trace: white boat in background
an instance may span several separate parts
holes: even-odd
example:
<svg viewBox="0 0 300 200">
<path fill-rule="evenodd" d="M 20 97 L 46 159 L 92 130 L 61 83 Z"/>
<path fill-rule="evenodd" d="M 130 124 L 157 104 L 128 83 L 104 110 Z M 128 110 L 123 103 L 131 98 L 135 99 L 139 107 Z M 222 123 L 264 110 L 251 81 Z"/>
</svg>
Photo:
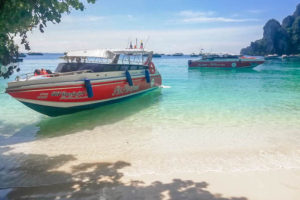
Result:
<svg viewBox="0 0 300 200">
<path fill-rule="evenodd" d="M 189 56 L 192 57 L 199 57 L 199 55 L 194 53 L 193 53 Z"/>
<path fill-rule="evenodd" d="M 176 53 L 172 54 L 172 56 L 183 56 L 185 54 L 181 53 Z"/>
<path fill-rule="evenodd" d="M 276 54 L 271 54 L 269 55 L 268 55 L 264 57 L 266 61 L 267 60 L 274 60 L 281 59 L 281 57 Z"/>
<path fill-rule="evenodd" d="M 298 55 L 282 55 L 282 60 L 293 61 L 299 61 L 300 59 L 300 54 L 296 54 Z"/>
<path fill-rule="evenodd" d="M 189 60 L 187 65 L 191 68 L 252 68 L 264 63 L 265 61 L 264 59 L 260 59 L 255 57 L 251 57 L 232 55 L 226 55 L 228 54 L 223 55 L 209 54 L 211 55 L 202 56 L 202 58 L 198 60 Z"/>
</svg>

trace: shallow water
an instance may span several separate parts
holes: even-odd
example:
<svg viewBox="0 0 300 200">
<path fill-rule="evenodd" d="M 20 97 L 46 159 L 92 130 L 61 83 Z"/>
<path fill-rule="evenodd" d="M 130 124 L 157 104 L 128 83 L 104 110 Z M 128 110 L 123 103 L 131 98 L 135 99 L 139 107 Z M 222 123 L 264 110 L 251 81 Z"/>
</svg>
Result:
<svg viewBox="0 0 300 200">
<path fill-rule="evenodd" d="M 134 130 L 137 126 L 150 125 L 156 128 L 178 129 L 189 130 L 202 130 L 216 132 L 220 129 L 246 130 L 233 137 L 241 139 L 231 145 L 252 145 L 249 137 L 263 137 L 274 138 L 279 137 L 280 142 L 285 137 L 294 140 L 299 139 L 298 129 L 300 125 L 300 63 L 292 62 L 270 62 L 252 69 L 233 70 L 201 69 L 187 69 L 187 63 L 188 57 L 164 57 L 153 60 L 163 76 L 163 88 L 157 91 L 129 99 L 119 103 L 105 106 L 92 110 L 55 118 L 51 118 L 38 113 L 26 107 L 6 94 L 0 94 L 1 107 L 0 126 L 1 145 L 26 140 L 34 140 L 43 137 L 50 137 L 79 132 L 85 130 L 90 130 L 98 126 L 111 125 L 119 121 L 131 124 L 128 128 Z M 54 70 L 59 60 L 59 54 L 47 54 L 43 56 L 28 56 L 20 66 L 23 73 L 31 72 L 36 68 L 44 67 Z M 199 135 L 199 139 L 214 137 L 218 137 L 225 145 L 233 139 L 232 130 L 230 135 L 222 135 L 211 133 L 207 135 Z M 0 91 L 4 91 L 8 80 L 0 80 Z M 248 136 L 245 132 L 250 128 L 254 130 L 260 129 Z M 207 146 L 215 146 L 208 142 Z M 256 143 L 267 141 L 256 141 Z M 15 75 L 9 79 L 14 79 Z"/>
<path fill-rule="evenodd" d="M 45 116 L 29 109 L 6 94 L 0 94 L 0 146 L 3 150 L 0 167 L 6 170 L 1 171 L 5 181 L 14 175 L 8 172 L 17 165 L 24 166 L 32 164 L 23 160 L 25 155 L 41 154 L 51 156 L 56 156 L 61 154 L 72 155 L 77 164 L 84 162 L 108 161 L 115 162 L 119 160 L 129 162 L 136 167 L 127 170 L 127 174 L 133 177 L 146 174 L 164 174 L 179 172 L 203 173 L 209 171 L 242 171 L 288 169 L 300 169 L 300 62 L 268 62 L 253 69 L 228 70 L 218 69 L 188 69 L 187 64 L 188 57 L 164 57 L 153 59 L 163 77 L 163 85 L 161 89 L 125 100 L 119 103 L 104 106 L 96 109 L 54 118 Z M 30 72 L 34 69 L 43 67 L 53 70 L 59 61 L 59 55 L 29 56 L 20 65 L 23 73 Z M 0 80 L 0 88 L 3 92 L 8 80 Z M 10 186 L 19 183 L 19 179 L 13 180 L 4 185 Z M 17 156 L 6 157 L 10 154 Z"/>
</svg>

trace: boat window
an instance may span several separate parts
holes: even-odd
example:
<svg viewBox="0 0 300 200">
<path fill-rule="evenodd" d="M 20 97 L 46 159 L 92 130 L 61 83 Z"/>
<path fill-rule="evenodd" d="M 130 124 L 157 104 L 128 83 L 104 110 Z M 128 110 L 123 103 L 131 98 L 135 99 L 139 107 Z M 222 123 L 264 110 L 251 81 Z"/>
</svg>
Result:
<svg viewBox="0 0 300 200">
<path fill-rule="evenodd" d="M 121 65 L 120 70 L 123 71 L 129 70 L 129 66 L 127 65 Z"/>
<path fill-rule="evenodd" d="M 104 72 L 111 71 L 119 71 L 120 70 L 120 66 L 118 65 L 103 65 L 102 67 Z"/>
<path fill-rule="evenodd" d="M 55 71 L 56 72 L 65 72 L 78 71 L 79 67 L 80 69 L 80 64 L 76 63 L 60 63 Z"/>
<path fill-rule="evenodd" d="M 138 68 L 138 66 L 134 65 L 130 67 L 130 70 L 137 70 Z"/>
<path fill-rule="evenodd" d="M 132 70 L 145 69 L 146 67 L 147 66 L 133 65 L 127 65 L 113 64 L 109 64 L 89 63 L 60 63 L 55 71 L 60 73 L 67 72 L 78 71 L 89 70 L 95 72 L 99 72 L 118 71 Z"/>
</svg>

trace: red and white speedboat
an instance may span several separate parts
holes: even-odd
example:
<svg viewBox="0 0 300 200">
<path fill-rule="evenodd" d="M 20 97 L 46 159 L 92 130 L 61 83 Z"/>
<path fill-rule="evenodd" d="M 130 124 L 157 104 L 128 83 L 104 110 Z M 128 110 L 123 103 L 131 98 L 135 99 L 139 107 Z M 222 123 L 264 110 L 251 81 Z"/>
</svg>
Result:
<svg viewBox="0 0 300 200">
<path fill-rule="evenodd" d="M 222 55 L 224 56 L 216 55 L 206 55 L 208 56 L 204 56 L 199 60 L 190 60 L 189 59 L 188 64 L 190 68 L 203 68 L 201 67 L 208 68 L 252 68 L 264 63 L 265 61 L 264 59 L 260 59 L 253 57 L 249 57 L 241 56 L 243 57 L 228 55 Z"/>
<path fill-rule="evenodd" d="M 124 50 L 94 50 L 69 52 L 64 55 L 65 62 L 59 64 L 54 73 L 50 74 L 37 76 L 31 75 L 23 79 L 18 78 L 13 82 L 9 82 L 6 92 L 27 106 L 41 113 L 51 116 L 56 116 L 76 112 L 81 110 L 93 108 L 102 104 L 118 100 L 158 88 L 162 82 L 161 76 L 152 62 L 152 52 L 148 52 L 138 49 L 126 49 Z M 148 54 L 147 58 L 143 57 L 143 54 Z"/>
</svg>

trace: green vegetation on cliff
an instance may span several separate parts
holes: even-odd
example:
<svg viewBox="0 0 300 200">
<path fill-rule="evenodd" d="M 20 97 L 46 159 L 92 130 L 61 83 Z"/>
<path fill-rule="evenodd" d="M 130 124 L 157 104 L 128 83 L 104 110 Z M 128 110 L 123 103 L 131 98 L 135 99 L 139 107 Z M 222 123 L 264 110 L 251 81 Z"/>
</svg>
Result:
<svg viewBox="0 0 300 200">
<path fill-rule="evenodd" d="M 287 54 L 300 54 L 300 3 L 296 9 L 293 15 L 286 17 L 281 24 L 276 20 L 274 19 L 269 20 L 264 27 L 264 31 L 263 38 L 254 42 L 251 42 L 250 46 L 247 47 L 241 50 L 241 54 L 246 55 L 259 55 L 263 56 L 269 54 L 276 54 L 280 55 Z"/>
</svg>

